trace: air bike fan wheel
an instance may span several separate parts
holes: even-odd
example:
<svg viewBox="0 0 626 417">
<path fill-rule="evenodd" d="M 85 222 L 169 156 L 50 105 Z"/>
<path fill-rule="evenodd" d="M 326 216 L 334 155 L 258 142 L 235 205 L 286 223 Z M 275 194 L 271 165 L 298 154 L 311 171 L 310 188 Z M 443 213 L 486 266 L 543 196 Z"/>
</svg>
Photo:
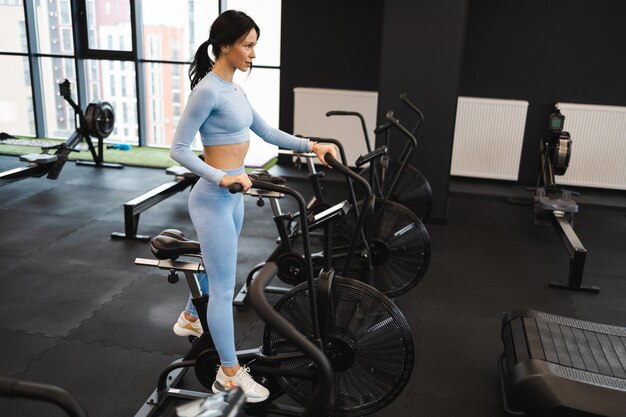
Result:
<svg viewBox="0 0 626 417">
<path fill-rule="evenodd" d="M 95 102 L 88 105 L 85 112 L 85 121 L 87 133 L 91 136 L 99 138 L 107 138 L 114 130 L 115 117 L 113 108 L 110 103 L 104 101 L 102 102 Z"/>
<path fill-rule="evenodd" d="M 397 184 L 394 191 L 389 197 L 390 200 L 397 202 L 405 206 L 418 216 L 420 220 L 424 221 L 428 219 L 430 215 L 432 207 L 432 190 L 430 184 L 422 173 L 417 169 L 411 165 L 407 165 L 402 175 L 398 180 Z M 383 190 L 387 190 L 392 186 L 391 181 L 400 168 L 400 162 L 391 160 L 386 173 L 385 183 L 381 185 Z M 366 167 L 360 174 L 363 178 L 370 179 L 370 168 Z"/>
<path fill-rule="evenodd" d="M 329 400 L 327 411 L 332 416 L 352 417 L 370 414 L 385 407 L 400 394 L 410 379 L 414 361 L 414 345 L 409 326 L 399 309 L 386 297 L 367 284 L 348 278 L 335 277 L 331 296 L 332 310 L 328 322 L 329 338 L 325 352 L 331 363 L 335 377 L 335 388 Z M 290 290 L 275 306 L 276 311 L 288 320 L 304 335 L 312 336 L 308 285 L 303 283 Z M 278 377 L 277 382 L 292 399 L 304 405 L 312 395 L 312 381 L 286 377 Z M 296 352 L 296 347 L 266 326 L 264 334 L 264 352 L 269 355 Z M 309 373 L 313 363 L 306 357 L 292 360 L 284 360 L 279 365 L 281 369 Z"/>
<path fill-rule="evenodd" d="M 352 258 L 352 262 L 349 271 L 343 271 L 342 275 L 361 279 L 374 287 L 389 297 L 396 297 L 406 293 L 420 282 L 427 270 L 430 260 L 430 238 L 424 225 L 413 212 L 401 204 L 388 200 L 377 199 L 373 210 L 372 227 L 369 243 L 370 255 L 374 275 L 368 278 L 365 274 L 368 268 L 358 255 L 363 248 L 361 242 Z M 356 225 L 355 216 L 347 216 L 335 223 L 333 230 L 333 241 L 342 248 L 347 248 Z M 341 258 L 336 264 L 343 267 Z"/>
</svg>

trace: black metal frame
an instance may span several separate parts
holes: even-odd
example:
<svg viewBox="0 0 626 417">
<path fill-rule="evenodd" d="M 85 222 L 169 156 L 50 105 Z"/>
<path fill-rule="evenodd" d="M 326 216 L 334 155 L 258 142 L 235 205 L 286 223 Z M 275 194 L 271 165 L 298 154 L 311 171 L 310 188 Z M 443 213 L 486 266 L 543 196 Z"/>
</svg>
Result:
<svg viewBox="0 0 626 417">
<path fill-rule="evenodd" d="M 551 210 L 547 212 L 547 217 L 564 246 L 569 258 L 569 269 L 567 282 L 550 281 L 549 286 L 556 289 L 565 289 L 586 292 L 597 294 L 601 288 L 593 285 L 583 285 L 582 283 L 587 251 L 576 234 L 572 226 L 574 213 L 577 209 L 577 205 L 572 211 Z M 561 200 L 569 201 L 571 193 L 564 190 L 556 184 L 554 168 L 550 156 L 550 148 L 549 143 L 542 143 L 540 156 L 541 170 L 539 174 L 539 185 L 535 199 L 535 210 L 541 212 L 545 210 L 539 205 L 546 195 L 555 194 Z"/>
<path fill-rule="evenodd" d="M 283 198 L 282 194 L 276 193 L 258 192 L 254 189 L 249 191 L 248 195 L 261 199 L 268 198 L 273 212 L 273 219 L 277 229 L 279 244 L 264 262 L 258 264 L 250 270 L 244 283 L 234 298 L 233 305 L 240 309 L 244 308 L 248 299 L 250 286 L 259 270 L 268 262 L 276 262 L 280 270 L 285 265 L 297 258 L 299 262 L 303 259 L 302 255 L 294 252 L 292 240 L 299 230 L 299 226 L 296 231 L 290 231 L 287 225 L 299 218 L 302 213 L 283 213 L 278 199 Z M 316 170 L 313 162 L 314 154 L 289 150 L 279 150 L 280 153 L 305 159 L 309 173 L 308 175 L 314 192 L 314 197 L 306 204 L 307 212 L 313 205 L 326 208 L 331 206 L 324 199 L 324 190 L 320 182 L 323 173 Z M 351 177 L 346 174 L 346 181 L 349 192 L 348 200 L 344 202 L 349 210 L 350 204 L 354 207 L 357 218 L 359 211 Z M 310 138 L 322 143 L 332 143 L 339 149 L 340 157 L 342 164 L 347 166 L 344 148 L 338 140 L 331 138 Z M 341 258 L 346 259 L 345 267 L 349 266 L 357 242 L 355 238 L 351 253 L 346 247 L 339 248 L 342 252 L 334 257 Z M 314 273 L 322 267 L 321 263 L 326 261 L 323 254 L 328 252 L 324 251 L 312 254 Z M 291 288 L 274 286 L 266 286 L 265 291 L 269 293 L 284 294 Z M 361 226 L 359 230 L 364 242 L 368 241 Z M 372 194 L 367 184 L 368 189 L 364 188 L 366 194 Z M 295 286 L 298 282 L 287 282 Z M 310 225 L 309 230 L 315 229 Z M 302 269 L 297 273 L 303 273 Z M 279 274 L 280 279 L 285 281 Z"/>
<path fill-rule="evenodd" d="M 281 256 L 293 253 L 293 245 L 285 224 L 288 220 L 293 219 L 292 213 L 283 213 L 278 199 L 285 197 L 282 193 L 259 192 L 252 188 L 247 194 L 260 199 L 269 199 L 273 214 L 273 219 L 276 225 L 279 235 L 279 244 L 270 255 L 266 261 L 258 264 L 250 270 L 245 281 L 233 300 L 233 305 L 240 309 L 244 308 L 250 294 L 250 287 L 258 272 L 264 267 L 267 262 L 274 262 L 279 264 Z M 285 287 L 272 286 L 266 285 L 264 290 L 269 293 L 280 294 L 284 294 L 290 289 Z"/>
<path fill-rule="evenodd" d="M 72 20 L 74 40 L 74 52 L 75 66 L 78 88 L 79 103 L 86 102 L 87 98 L 86 88 L 87 82 L 84 65 L 83 64 L 85 60 L 110 60 L 129 61 L 134 62 L 135 66 L 137 99 L 138 131 L 138 142 L 139 146 L 143 145 L 142 140 L 145 129 L 145 118 L 142 113 L 143 93 L 143 75 L 139 69 L 140 62 L 138 58 L 138 48 L 141 44 L 141 31 L 137 30 L 140 20 L 135 0 L 129 0 L 131 19 L 131 43 L 132 47 L 131 51 L 123 51 L 96 49 L 90 48 L 89 44 L 86 0 L 71 0 Z"/>
<path fill-rule="evenodd" d="M 569 222 L 562 216 L 557 216 L 553 211 L 549 216 L 553 227 L 562 242 L 569 257 L 569 267 L 568 282 L 551 281 L 549 284 L 550 288 L 584 291 L 599 294 L 599 287 L 592 285 L 582 285 L 583 274 L 587 251 L 579 239 Z"/>
<path fill-rule="evenodd" d="M 278 245 L 265 261 L 258 264 L 249 271 L 246 280 L 233 300 L 233 305 L 239 309 L 244 309 L 250 295 L 250 287 L 260 270 L 269 262 L 277 263 L 279 269 L 278 276 L 281 280 L 291 285 L 296 285 L 304 281 L 305 270 L 303 266 L 304 256 L 294 251 L 293 238 L 287 224 L 299 217 L 291 213 L 283 213 L 279 200 L 285 196 L 281 193 L 277 193 L 252 189 L 245 194 L 261 199 L 269 199 L 273 214 L 273 219 L 279 235 L 278 240 Z M 323 263 L 328 262 L 323 255 L 329 251 L 323 251 L 312 254 L 314 273 L 318 273 Z M 265 293 L 284 294 L 289 291 L 291 287 L 265 285 Z M 346 215 L 351 207 L 347 199 L 333 207 L 337 214 Z M 301 276 L 303 280 L 299 281 L 294 277 L 287 279 L 281 275 L 281 268 L 283 273 L 286 265 L 294 275 Z M 311 221 L 309 221 L 309 230 L 313 230 L 318 226 Z M 310 155 L 306 156 L 308 164 L 312 164 Z M 347 257 L 346 252 L 337 257 Z"/>
<path fill-rule="evenodd" d="M 124 218 L 124 232 L 115 232 L 111 233 L 111 239 L 123 239 L 130 240 L 149 241 L 152 236 L 137 234 L 140 216 L 140 214 L 153 206 L 179 192 L 184 191 L 187 187 L 191 187 L 198 181 L 199 177 L 184 168 L 175 166 L 166 170 L 166 173 L 175 175 L 175 180 L 162 184 L 139 196 L 123 204 Z"/>
<path fill-rule="evenodd" d="M 31 399 L 55 404 L 61 408 L 71 417 L 87 417 L 87 414 L 82 406 L 66 391 L 58 386 L 47 384 L 29 382 L 0 376 L 0 396 Z"/>
<path fill-rule="evenodd" d="M 375 202 L 375 197 L 372 189 L 369 183 L 359 176 L 350 170 L 341 170 L 345 177 L 348 193 L 348 201 L 352 204 L 357 221 L 354 232 L 351 237 L 349 245 L 344 247 L 337 247 L 332 248 L 337 252 L 335 258 L 344 258 L 344 268 L 339 270 L 339 273 L 347 274 L 352 261 L 359 238 L 365 247 L 365 251 L 368 255 L 370 251 L 371 229 L 371 223 L 366 221 L 371 219 Z M 324 208 L 329 206 L 324 196 L 325 191 L 320 182 L 320 177 L 323 177 L 323 173 L 316 171 L 315 166 L 312 160 L 314 154 L 304 154 L 293 151 L 283 151 L 284 155 L 288 153 L 306 158 L 306 162 L 309 174 L 308 175 L 314 194 L 306 206 L 310 210 L 317 206 Z M 341 162 L 344 166 L 348 166 L 347 160 L 343 146 L 339 140 L 332 138 L 310 137 L 311 140 L 322 143 L 332 144 L 338 149 L 340 156 Z M 360 216 L 359 207 L 355 191 L 353 186 L 353 182 L 358 182 L 363 190 L 363 200 L 367 202 L 367 207 L 369 207 L 369 216 Z M 367 263 L 366 267 L 371 271 L 371 260 L 369 255 L 364 257 Z M 378 148 L 366 155 L 376 154 L 373 159 L 381 156 Z M 335 112 L 338 114 L 342 112 Z"/>
</svg>

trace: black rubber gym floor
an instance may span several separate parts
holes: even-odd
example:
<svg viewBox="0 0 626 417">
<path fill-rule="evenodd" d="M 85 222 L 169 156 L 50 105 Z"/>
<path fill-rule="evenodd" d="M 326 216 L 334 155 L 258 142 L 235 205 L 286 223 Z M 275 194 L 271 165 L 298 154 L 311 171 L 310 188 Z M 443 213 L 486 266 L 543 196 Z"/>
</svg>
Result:
<svg viewBox="0 0 626 417">
<path fill-rule="evenodd" d="M 120 170 L 80 167 L 68 162 L 58 180 L 28 179 L 0 187 L 0 375 L 59 385 L 73 394 L 92 416 L 133 416 L 154 389 L 159 371 L 188 350 L 188 340 L 175 336 L 171 329 L 187 298 L 184 282 L 168 284 L 164 273 L 132 263 L 136 257 L 151 257 L 148 243 L 110 240 L 110 232 L 123 231 L 122 203 L 172 179 L 161 170 L 129 167 Z M 581 319 L 626 326 L 626 195 L 610 193 L 621 207 L 612 208 L 594 204 L 584 205 L 576 217 L 575 230 L 588 251 L 584 282 L 600 286 L 601 292 L 595 295 L 548 289 L 547 281 L 567 278 L 568 258 L 552 227 L 534 226 L 532 208 L 471 191 L 464 181 L 452 187 L 447 225 L 427 224 L 432 242 L 432 260 L 424 280 L 411 292 L 395 300 L 412 327 L 417 352 L 413 375 L 404 393 L 376 416 L 503 416 L 496 360 L 502 349 L 499 335 L 502 312 L 516 308 L 531 308 Z M 277 243 L 269 203 L 260 209 L 250 198 L 246 202 L 246 219 L 240 242 L 238 282 L 245 280 L 248 270 L 268 256 Z M 187 189 L 141 214 L 139 234 L 155 234 L 166 228 L 177 228 L 195 237 L 186 209 Z M 258 346 L 263 325 L 251 310 L 235 311 L 238 348 Z M 65 415 L 53 406 L 22 400 L 0 399 L 0 416 Z M 17 157 L 0 156 L 0 172 L 21 165 Z M 295 179 L 292 184 L 303 190 L 307 184 Z"/>
</svg>

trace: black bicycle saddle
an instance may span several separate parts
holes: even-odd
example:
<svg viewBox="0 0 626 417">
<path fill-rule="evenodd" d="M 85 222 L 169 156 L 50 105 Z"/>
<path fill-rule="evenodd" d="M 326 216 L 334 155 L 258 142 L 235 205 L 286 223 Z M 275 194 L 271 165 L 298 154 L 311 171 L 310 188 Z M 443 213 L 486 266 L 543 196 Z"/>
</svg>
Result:
<svg viewBox="0 0 626 417">
<path fill-rule="evenodd" d="M 187 239 L 181 231 L 174 229 L 167 229 L 151 239 L 151 250 L 154 256 L 158 259 L 175 259 L 180 256 L 187 255 L 193 255 L 201 253 L 199 242 Z"/>
<path fill-rule="evenodd" d="M 255 169 L 248 174 L 251 179 L 268 182 L 274 184 L 282 184 L 286 183 L 285 178 L 279 176 L 275 176 L 271 175 L 268 171 L 261 169 Z"/>
</svg>

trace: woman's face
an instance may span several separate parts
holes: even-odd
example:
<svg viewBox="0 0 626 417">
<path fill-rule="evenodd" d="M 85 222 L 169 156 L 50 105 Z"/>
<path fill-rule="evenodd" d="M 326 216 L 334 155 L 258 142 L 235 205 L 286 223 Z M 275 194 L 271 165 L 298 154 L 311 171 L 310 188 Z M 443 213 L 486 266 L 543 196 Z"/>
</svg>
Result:
<svg viewBox="0 0 626 417">
<path fill-rule="evenodd" d="M 256 57 L 254 49 L 257 42 L 257 33 L 254 28 L 249 31 L 247 35 L 243 37 L 234 44 L 228 47 L 228 51 L 223 55 L 231 66 L 244 72 L 249 70 L 252 65 L 252 60 Z"/>
</svg>

